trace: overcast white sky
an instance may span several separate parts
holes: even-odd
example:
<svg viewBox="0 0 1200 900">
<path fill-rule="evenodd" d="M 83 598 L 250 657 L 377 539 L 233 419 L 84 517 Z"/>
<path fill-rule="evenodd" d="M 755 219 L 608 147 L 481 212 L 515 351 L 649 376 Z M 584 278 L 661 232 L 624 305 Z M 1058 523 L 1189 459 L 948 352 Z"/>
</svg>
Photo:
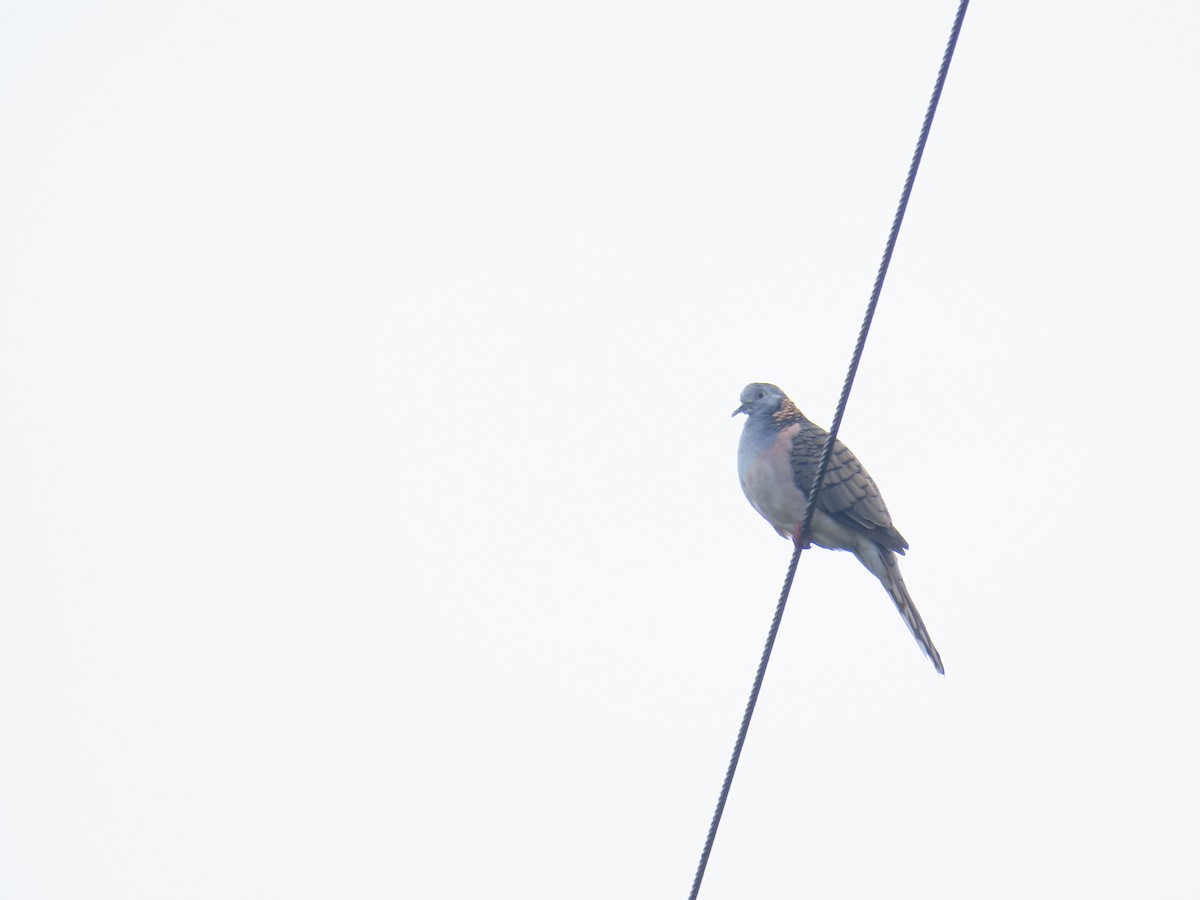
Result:
<svg viewBox="0 0 1200 900">
<path fill-rule="evenodd" d="M 0 15 L 0 898 L 35 900 L 467 897 L 586 898 L 686 896 L 790 551 L 743 499 L 736 479 L 737 394 L 748 380 L 776 381 L 815 420 L 828 425 L 956 4 L 952 2 L 205 3 L 6 2 Z M 847 555 L 806 553 L 702 893 L 702 898 L 1195 898 L 1200 887 L 1197 529 L 1197 85 L 1195 4 L 976 3 L 971 8 L 843 430 L 912 545 L 904 575 L 947 665 L 937 677 L 875 580 Z"/>
</svg>

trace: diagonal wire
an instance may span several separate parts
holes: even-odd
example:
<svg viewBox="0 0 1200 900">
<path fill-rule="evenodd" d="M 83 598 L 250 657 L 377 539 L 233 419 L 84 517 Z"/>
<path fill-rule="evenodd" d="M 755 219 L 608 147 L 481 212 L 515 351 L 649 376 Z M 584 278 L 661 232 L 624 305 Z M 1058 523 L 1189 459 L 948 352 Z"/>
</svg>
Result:
<svg viewBox="0 0 1200 900">
<path fill-rule="evenodd" d="M 959 35 L 969 0 L 960 0 L 955 18 L 893 222 L 835 413 L 808 497 L 799 535 L 809 535 L 815 510 L 815 501 L 825 478 L 844 413 L 894 249 Z M 798 540 L 795 546 L 753 684 L 689 896 L 689 900 L 697 898 L 759 694 L 803 548 L 803 541 Z"/>
</svg>

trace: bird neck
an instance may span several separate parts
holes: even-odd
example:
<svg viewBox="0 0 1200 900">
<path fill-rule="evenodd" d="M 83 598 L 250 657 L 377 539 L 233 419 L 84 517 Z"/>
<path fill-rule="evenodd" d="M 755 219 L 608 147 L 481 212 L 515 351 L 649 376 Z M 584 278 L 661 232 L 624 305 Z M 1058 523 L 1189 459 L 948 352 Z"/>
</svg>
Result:
<svg viewBox="0 0 1200 900">
<path fill-rule="evenodd" d="M 747 417 L 745 430 L 751 434 L 755 435 L 757 440 L 767 440 L 785 428 L 797 422 L 807 421 L 803 415 L 790 400 L 783 399 L 777 409 L 772 412 L 768 412 L 764 410 L 753 412 Z"/>
<path fill-rule="evenodd" d="M 781 428 L 798 421 L 807 421 L 806 418 L 790 399 L 783 397 L 777 409 L 771 416 L 772 420 L 776 428 Z"/>
</svg>

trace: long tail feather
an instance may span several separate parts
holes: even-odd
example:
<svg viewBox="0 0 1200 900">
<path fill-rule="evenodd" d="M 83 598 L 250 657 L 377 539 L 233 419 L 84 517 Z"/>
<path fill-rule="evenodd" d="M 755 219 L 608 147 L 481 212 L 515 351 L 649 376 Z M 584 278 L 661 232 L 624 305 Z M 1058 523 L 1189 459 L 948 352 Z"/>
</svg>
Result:
<svg viewBox="0 0 1200 900">
<path fill-rule="evenodd" d="M 944 674 L 944 668 L 940 656 L 904 583 L 895 554 L 883 547 L 878 548 L 884 576 L 880 578 L 909 629 L 924 652 L 931 660 L 939 674 Z"/>
</svg>

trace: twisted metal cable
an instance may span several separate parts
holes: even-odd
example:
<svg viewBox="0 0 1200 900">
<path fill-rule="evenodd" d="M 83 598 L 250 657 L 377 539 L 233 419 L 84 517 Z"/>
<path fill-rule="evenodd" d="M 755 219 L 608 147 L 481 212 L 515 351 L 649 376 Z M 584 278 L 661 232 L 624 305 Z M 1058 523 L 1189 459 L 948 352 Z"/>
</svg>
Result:
<svg viewBox="0 0 1200 900">
<path fill-rule="evenodd" d="M 897 239 L 959 35 L 969 0 L 960 0 L 955 18 L 893 222 L 835 413 L 808 497 L 799 535 L 809 535 L 815 511 L 816 499 L 823 484 L 846 407 Z M 697 898 L 759 694 L 803 548 L 803 541 L 797 539 L 758 667 L 750 696 L 742 720 L 689 896 L 689 900 Z"/>
</svg>

